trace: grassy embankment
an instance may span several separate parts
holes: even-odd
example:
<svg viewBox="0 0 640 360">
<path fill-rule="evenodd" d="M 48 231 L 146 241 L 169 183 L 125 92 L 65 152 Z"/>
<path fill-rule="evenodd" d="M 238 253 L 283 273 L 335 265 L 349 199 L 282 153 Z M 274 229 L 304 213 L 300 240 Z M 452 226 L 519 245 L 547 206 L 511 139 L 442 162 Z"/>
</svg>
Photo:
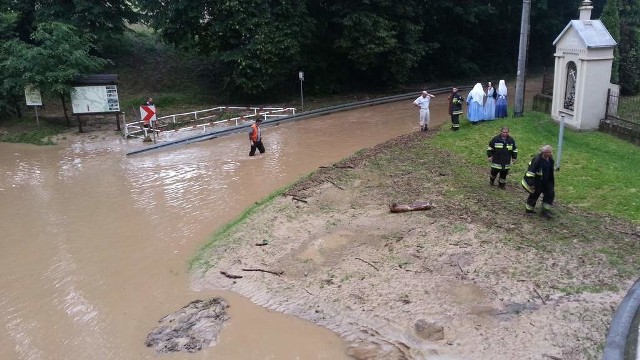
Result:
<svg viewBox="0 0 640 360">
<path fill-rule="evenodd" d="M 558 219 L 549 221 L 523 215 L 526 193 L 517 185 L 532 155 L 536 153 L 540 145 L 547 143 L 556 148 L 559 127 L 545 114 L 528 111 L 523 118 L 502 119 L 472 127 L 466 122 L 458 133 L 443 129 L 426 141 L 414 136 L 402 141 L 392 141 L 374 151 L 363 150 L 344 161 L 365 157 L 363 172 L 341 172 L 337 181 L 342 184 L 355 181 L 358 176 L 376 176 L 381 186 L 371 189 L 373 196 L 379 196 L 382 202 L 392 198 L 399 202 L 411 202 L 435 181 L 444 190 L 439 209 L 447 209 L 442 215 L 457 218 L 462 215 L 470 222 L 478 223 L 502 234 L 501 239 L 515 248 L 526 247 L 549 253 L 571 253 L 583 260 L 585 266 L 609 269 L 618 275 L 618 280 L 636 278 L 640 267 L 637 257 L 640 249 L 637 239 L 640 220 L 640 202 L 638 194 L 640 187 L 640 154 L 635 146 L 603 133 L 566 131 L 560 171 L 556 175 Z M 509 179 L 508 191 L 492 191 L 488 185 L 488 167 L 486 159 L 486 149 L 489 139 L 500 131 L 501 126 L 508 126 L 519 147 L 519 162 L 514 167 Z M 235 220 L 217 231 L 192 260 L 190 266 L 192 271 L 201 271 L 214 266 L 215 260 L 208 257 L 210 249 L 225 245 L 229 234 L 233 232 L 235 226 L 241 226 L 257 210 L 269 206 L 270 200 L 286 192 L 286 188 L 277 191 L 247 210 Z M 598 280 L 561 288 L 565 293 L 596 292 L 615 289 L 617 281 L 606 282 Z M 298 182 L 310 181 L 316 174 L 312 174 Z"/>
<path fill-rule="evenodd" d="M 562 203 L 591 212 L 595 212 L 623 218 L 640 223 L 640 153 L 637 147 L 629 143 L 609 135 L 595 131 L 591 132 L 579 132 L 565 129 L 560 168 L 556 173 L 557 200 Z M 521 119 L 507 119 L 483 124 L 464 133 L 464 141 L 459 142 L 460 134 L 443 132 L 433 139 L 434 145 L 441 146 L 457 154 L 473 165 L 481 166 L 486 165 L 486 146 L 491 136 L 497 134 L 502 126 L 508 126 L 519 148 L 519 162 L 514 168 L 512 173 L 514 177 L 521 177 L 525 170 L 528 162 L 542 144 L 548 144 L 554 147 L 554 157 L 558 160 L 557 150 L 559 126 L 548 120 L 547 114 L 531 112 Z"/>
</svg>

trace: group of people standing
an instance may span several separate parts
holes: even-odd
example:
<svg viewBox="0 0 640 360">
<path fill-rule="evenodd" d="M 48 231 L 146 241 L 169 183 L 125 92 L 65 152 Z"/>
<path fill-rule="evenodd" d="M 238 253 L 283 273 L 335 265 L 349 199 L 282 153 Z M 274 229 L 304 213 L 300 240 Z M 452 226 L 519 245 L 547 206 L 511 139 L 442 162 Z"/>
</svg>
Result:
<svg viewBox="0 0 640 360">
<path fill-rule="evenodd" d="M 539 198 L 543 193 L 541 216 L 545 218 L 551 218 L 552 205 L 555 197 L 554 162 L 552 155 L 553 148 L 549 145 L 543 145 L 536 156 L 531 159 L 524 177 L 521 182 L 522 187 L 529 193 L 525 206 L 525 213 L 530 214 L 535 213 L 535 207 Z M 468 108 L 467 115 L 471 123 L 475 125 L 481 121 L 507 117 L 507 90 L 504 80 L 500 80 L 498 90 L 494 89 L 489 81 L 486 94 L 481 84 L 477 83 L 468 95 L 466 101 Z M 489 142 L 487 150 L 487 158 L 490 164 L 489 186 L 496 186 L 500 189 L 506 189 L 506 179 L 512 165 L 517 161 L 518 151 L 514 137 L 510 136 L 508 127 L 503 127 L 500 133 L 492 138 Z M 453 87 L 449 97 L 449 112 L 452 123 L 451 127 L 454 131 L 459 130 L 460 125 L 459 118 L 463 111 L 464 100 L 457 87 Z M 430 100 L 435 96 L 425 90 L 412 104 L 420 109 L 419 116 L 421 131 L 427 131 L 430 118 L 429 109 Z"/>
<path fill-rule="evenodd" d="M 472 125 L 476 125 L 481 121 L 487 121 L 499 118 L 507 118 L 507 101 L 508 91 L 504 80 L 500 80 L 498 89 L 494 88 L 492 82 L 488 82 L 486 92 L 481 83 L 477 83 L 469 93 L 465 101 L 457 87 L 453 87 L 451 92 L 448 97 L 449 105 L 449 114 L 451 117 L 451 129 L 455 131 L 460 130 L 460 117 L 463 113 L 463 105 L 466 101 L 467 107 L 467 117 Z M 431 99 L 436 96 L 424 90 L 420 96 L 414 100 L 413 105 L 420 109 L 419 116 L 419 122 L 421 131 L 428 131 L 428 126 L 430 118 L 429 107 Z"/>
<path fill-rule="evenodd" d="M 530 214 L 535 213 L 535 207 L 539 198 L 543 193 L 541 216 L 545 218 L 551 218 L 552 207 L 555 196 L 554 161 L 552 156 L 553 148 L 549 145 L 543 145 L 537 154 L 530 161 L 526 172 L 521 182 L 522 186 L 529 194 L 525 204 L 525 213 Z M 514 138 L 510 136 L 508 127 L 502 127 L 501 133 L 492 138 L 489 142 L 487 150 L 487 154 L 488 160 L 491 165 L 489 177 L 489 185 L 494 186 L 497 179 L 499 189 L 506 189 L 506 178 L 512 165 L 517 161 L 518 151 Z"/>
<path fill-rule="evenodd" d="M 472 125 L 476 125 L 481 121 L 492 120 L 496 118 L 503 118 L 507 117 L 507 88 L 504 80 L 500 80 L 498 89 L 494 89 L 492 82 L 487 82 L 487 87 L 485 92 L 481 83 L 477 83 L 469 93 L 466 98 L 467 110 L 467 116 Z"/>
</svg>

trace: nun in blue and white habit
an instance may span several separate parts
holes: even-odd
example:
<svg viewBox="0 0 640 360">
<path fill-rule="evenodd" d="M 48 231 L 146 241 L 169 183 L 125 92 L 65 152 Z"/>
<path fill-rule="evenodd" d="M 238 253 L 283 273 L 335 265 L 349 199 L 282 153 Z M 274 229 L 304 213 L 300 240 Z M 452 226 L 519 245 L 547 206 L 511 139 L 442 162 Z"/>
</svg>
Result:
<svg viewBox="0 0 640 360">
<path fill-rule="evenodd" d="M 500 80 L 497 92 L 495 115 L 496 118 L 505 118 L 508 116 L 507 107 L 507 88 L 504 80 Z"/>
<path fill-rule="evenodd" d="M 467 111 L 468 118 L 472 125 L 477 125 L 480 121 L 484 119 L 484 111 L 483 107 L 485 95 L 483 88 L 481 83 L 477 83 L 469 93 L 467 97 L 466 101 L 468 108 L 468 113 Z"/>
<path fill-rule="evenodd" d="M 487 86 L 486 99 L 484 106 L 484 120 L 491 120 L 495 119 L 495 112 L 497 93 L 495 88 L 493 87 L 492 82 L 488 82 Z"/>
</svg>

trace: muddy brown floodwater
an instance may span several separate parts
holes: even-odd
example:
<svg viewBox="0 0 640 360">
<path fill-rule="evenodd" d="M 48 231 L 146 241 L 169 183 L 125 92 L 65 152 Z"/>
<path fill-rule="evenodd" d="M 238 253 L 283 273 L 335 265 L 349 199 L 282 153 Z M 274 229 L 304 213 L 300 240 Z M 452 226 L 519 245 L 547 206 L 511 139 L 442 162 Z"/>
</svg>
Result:
<svg viewBox="0 0 640 360">
<path fill-rule="evenodd" d="M 159 356 L 143 344 L 147 335 L 161 317 L 178 309 L 193 300 L 219 295 L 230 303 L 230 321 L 223 330 L 217 345 L 195 354 L 184 353 L 161 355 L 165 359 L 346 359 L 345 342 L 328 330 L 291 316 L 266 310 L 233 293 L 220 291 L 192 291 L 186 271 L 187 262 L 215 230 L 238 215 L 255 201 L 323 165 L 331 164 L 361 149 L 418 129 L 416 109 L 410 100 L 335 114 L 263 129 L 267 154 L 249 159 L 247 135 L 241 134 L 127 157 L 124 153 L 146 145 L 137 140 L 126 140 L 110 133 L 91 133 L 70 135 L 55 146 L 45 147 L 0 143 L 0 293 L 0 359 L 153 359 Z M 431 104 L 432 125 L 450 121 L 446 112 L 446 95 L 438 95 Z"/>
<path fill-rule="evenodd" d="M 417 112 L 409 100 L 320 117 L 263 129 L 267 154 L 249 159 L 247 135 L 243 134 L 126 157 L 126 152 L 144 145 L 138 140 L 126 140 L 109 133 L 90 133 L 69 136 L 58 145 L 49 147 L 0 143 L 0 247 L 0 320 L 3 329 L 0 333 L 0 359 L 152 359 L 158 355 L 143 345 L 146 336 L 160 318 L 194 300 L 219 295 L 230 301 L 231 320 L 222 333 L 218 345 L 196 354 L 162 354 L 165 359 L 199 358 L 246 359 L 333 359 L 346 358 L 343 340 L 328 330 L 293 317 L 266 310 L 231 292 L 192 292 L 186 270 L 187 262 L 215 229 L 232 219 L 257 200 L 323 165 L 328 165 L 361 149 L 417 129 Z M 439 95 L 431 105 L 433 123 L 447 120 L 445 95 Z"/>
</svg>

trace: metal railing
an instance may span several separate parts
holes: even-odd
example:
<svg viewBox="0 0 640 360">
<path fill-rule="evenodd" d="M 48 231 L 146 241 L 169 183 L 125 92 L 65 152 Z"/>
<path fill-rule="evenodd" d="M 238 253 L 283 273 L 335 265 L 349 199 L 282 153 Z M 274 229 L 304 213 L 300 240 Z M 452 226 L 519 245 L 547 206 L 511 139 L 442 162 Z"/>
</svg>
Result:
<svg viewBox="0 0 640 360">
<path fill-rule="evenodd" d="M 616 91 L 609 89 L 608 92 L 606 110 L 606 119 L 614 119 L 631 124 L 640 125 L 640 97 L 638 96 L 631 97 L 627 96 L 622 96 Z"/>
<path fill-rule="evenodd" d="M 237 126 L 247 121 L 254 120 L 257 116 L 261 116 L 265 121 L 270 119 L 290 116 L 295 115 L 296 108 L 262 107 L 249 107 L 222 106 L 218 107 L 164 116 L 158 118 L 145 127 L 142 121 L 138 119 L 130 123 L 124 121 L 123 132 L 125 137 L 146 137 L 152 131 L 159 135 L 163 132 L 168 131 L 188 131 L 199 130 L 203 133 L 207 132 L 207 127 L 211 127 L 222 124 L 229 124 L 233 126 Z M 242 115 L 226 118 L 225 115 L 229 113 Z"/>
<path fill-rule="evenodd" d="M 263 126 L 268 126 L 285 122 L 292 122 L 329 114 L 370 106 L 378 105 L 410 99 L 414 99 L 419 96 L 419 92 L 412 92 L 403 94 L 396 95 L 337 105 L 313 110 L 291 115 L 276 119 L 271 119 L 263 123 Z M 243 131 L 250 126 L 249 122 L 240 125 L 213 130 L 206 133 L 150 146 L 140 149 L 133 150 L 126 153 L 126 155 L 133 155 L 181 144 L 187 144 L 215 138 Z M 451 87 L 432 89 L 429 91 L 434 94 L 445 94 L 451 91 Z M 459 86 L 459 90 L 468 90 L 472 86 Z"/>
<path fill-rule="evenodd" d="M 542 88 L 541 90 L 541 94 L 551 96 L 553 93 L 553 88 L 554 78 L 553 69 L 549 70 L 546 66 L 543 70 Z"/>
</svg>

